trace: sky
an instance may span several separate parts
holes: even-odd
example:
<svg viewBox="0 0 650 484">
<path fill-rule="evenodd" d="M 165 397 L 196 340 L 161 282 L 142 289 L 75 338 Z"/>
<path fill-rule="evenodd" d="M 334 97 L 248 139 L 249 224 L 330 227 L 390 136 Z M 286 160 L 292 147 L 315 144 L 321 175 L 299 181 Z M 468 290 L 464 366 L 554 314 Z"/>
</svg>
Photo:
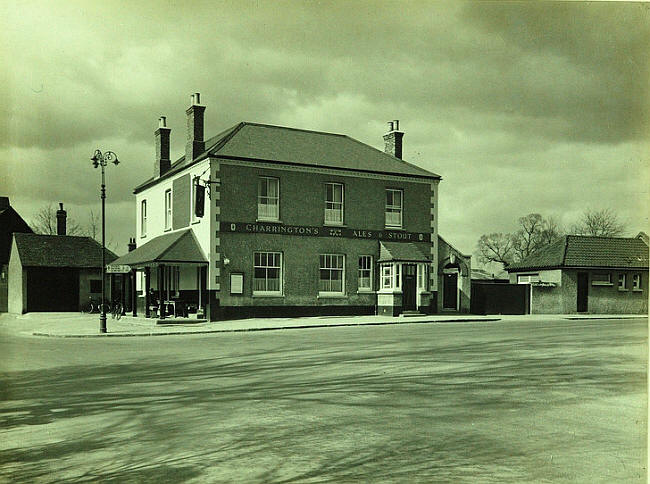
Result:
<svg viewBox="0 0 650 484">
<path fill-rule="evenodd" d="M 173 160 L 184 154 L 186 116 L 191 93 L 199 92 L 206 109 L 206 139 L 242 120 L 344 134 L 382 150 L 388 120 L 399 119 L 404 135 L 404 159 L 443 176 L 439 193 L 439 234 L 466 254 L 475 253 L 477 239 L 484 233 L 515 231 L 518 218 L 532 212 L 554 217 L 569 226 L 586 210 L 612 209 L 626 225 L 630 236 L 649 230 L 650 144 L 650 56 L 650 3 L 525 2 L 269 1 L 47 1 L 1 2 L 3 68 L 0 75 L 0 195 L 9 196 L 13 207 L 30 223 L 42 206 L 63 202 L 70 217 L 83 224 L 100 211 L 100 174 L 89 161 L 95 149 L 116 151 L 122 164 L 107 166 L 107 242 L 118 254 L 125 253 L 128 238 L 135 235 L 135 201 L 133 188 L 152 175 L 155 155 L 154 134 L 160 115 L 167 115 Z"/>
</svg>

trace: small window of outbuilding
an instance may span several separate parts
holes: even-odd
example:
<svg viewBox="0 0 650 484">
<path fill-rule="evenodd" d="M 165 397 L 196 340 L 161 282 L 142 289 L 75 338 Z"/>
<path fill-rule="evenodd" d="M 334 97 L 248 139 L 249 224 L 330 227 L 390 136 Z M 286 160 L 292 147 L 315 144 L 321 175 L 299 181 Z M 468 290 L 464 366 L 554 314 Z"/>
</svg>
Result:
<svg viewBox="0 0 650 484">
<path fill-rule="evenodd" d="M 611 274 L 612 273 L 594 273 L 591 278 L 592 282 L 592 285 L 612 285 Z"/>
</svg>

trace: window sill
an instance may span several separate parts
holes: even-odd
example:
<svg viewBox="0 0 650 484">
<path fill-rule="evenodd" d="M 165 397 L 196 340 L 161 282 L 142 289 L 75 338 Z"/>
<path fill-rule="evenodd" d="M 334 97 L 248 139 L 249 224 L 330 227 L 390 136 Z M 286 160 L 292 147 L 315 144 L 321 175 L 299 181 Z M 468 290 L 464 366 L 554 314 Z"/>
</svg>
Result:
<svg viewBox="0 0 650 484">
<path fill-rule="evenodd" d="M 624 288 L 618 288 L 618 292 L 628 292 L 628 289 Z"/>
<path fill-rule="evenodd" d="M 632 289 L 632 292 L 643 292 L 643 289 L 639 289 L 635 288 L 636 289 Z"/>
<path fill-rule="evenodd" d="M 376 294 L 376 291 L 374 291 L 366 289 L 361 289 L 357 291 L 357 294 Z"/>
<path fill-rule="evenodd" d="M 147 235 L 145 234 L 143 235 L 141 235 L 140 238 L 142 239 L 147 237 Z"/>
<path fill-rule="evenodd" d="M 325 227 L 347 227 L 347 225 L 343 223 L 324 222 L 323 225 Z"/>
<path fill-rule="evenodd" d="M 377 294 L 393 295 L 396 294 L 402 294 L 402 291 L 400 290 L 379 290 L 381 291 L 377 291 Z"/>
<path fill-rule="evenodd" d="M 195 225 L 201 222 L 201 220 L 194 220 L 196 221 L 191 221 L 191 224 L 194 225 Z"/>
<path fill-rule="evenodd" d="M 253 293 L 252 296 L 254 298 L 285 298 L 284 294 L 274 293 Z"/>
<path fill-rule="evenodd" d="M 258 218 L 257 217 L 256 222 L 273 223 L 282 224 L 282 221 L 278 219 L 262 219 Z"/>
<path fill-rule="evenodd" d="M 385 229 L 388 230 L 405 231 L 405 228 L 402 226 L 385 226 Z"/>
<path fill-rule="evenodd" d="M 348 297 L 346 294 L 342 293 L 329 293 L 319 292 L 317 298 L 320 299 L 343 299 Z"/>
<path fill-rule="evenodd" d="M 613 286 L 613 283 L 610 283 L 592 282 L 592 286 L 606 286 L 610 287 Z"/>
<path fill-rule="evenodd" d="M 164 229 L 164 232 L 171 232 L 172 229 L 170 228 L 166 228 L 168 229 Z"/>
</svg>

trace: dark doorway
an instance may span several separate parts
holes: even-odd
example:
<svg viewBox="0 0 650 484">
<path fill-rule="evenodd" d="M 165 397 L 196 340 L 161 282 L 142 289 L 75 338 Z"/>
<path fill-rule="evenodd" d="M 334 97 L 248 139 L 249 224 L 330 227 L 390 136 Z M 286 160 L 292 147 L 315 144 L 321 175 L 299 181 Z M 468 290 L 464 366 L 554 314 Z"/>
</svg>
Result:
<svg viewBox="0 0 650 484">
<path fill-rule="evenodd" d="M 403 311 L 416 310 L 417 284 L 417 266 L 413 264 L 405 264 L 402 266 L 403 272 L 402 284 L 403 298 Z"/>
<path fill-rule="evenodd" d="M 27 312 L 60 312 L 79 311 L 79 275 L 78 270 L 65 268 L 29 268 L 27 271 Z"/>
<path fill-rule="evenodd" d="M 457 310 L 458 273 L 453 272 L 443 274 L 443 309 L 452 310 Z"/>
<path fill-rule="evenodd" d="M 588 312 L 588 273 L 581 272 L 577 274 L 577 312 Z"/>
</svg>

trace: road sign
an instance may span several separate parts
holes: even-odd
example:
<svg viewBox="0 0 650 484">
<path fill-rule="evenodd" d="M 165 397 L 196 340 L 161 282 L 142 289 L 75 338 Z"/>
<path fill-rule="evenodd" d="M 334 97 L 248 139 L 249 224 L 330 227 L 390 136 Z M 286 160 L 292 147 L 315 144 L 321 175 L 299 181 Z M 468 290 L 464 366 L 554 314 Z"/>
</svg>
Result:
<svg viewBox="0 0 650 484">
<path fill-rule="evenodd" d="M 107 265 L 106 270 L 107 273 L 128 273 L 131 271 L 131 267 L 127 265 Z"/>
</svg>

